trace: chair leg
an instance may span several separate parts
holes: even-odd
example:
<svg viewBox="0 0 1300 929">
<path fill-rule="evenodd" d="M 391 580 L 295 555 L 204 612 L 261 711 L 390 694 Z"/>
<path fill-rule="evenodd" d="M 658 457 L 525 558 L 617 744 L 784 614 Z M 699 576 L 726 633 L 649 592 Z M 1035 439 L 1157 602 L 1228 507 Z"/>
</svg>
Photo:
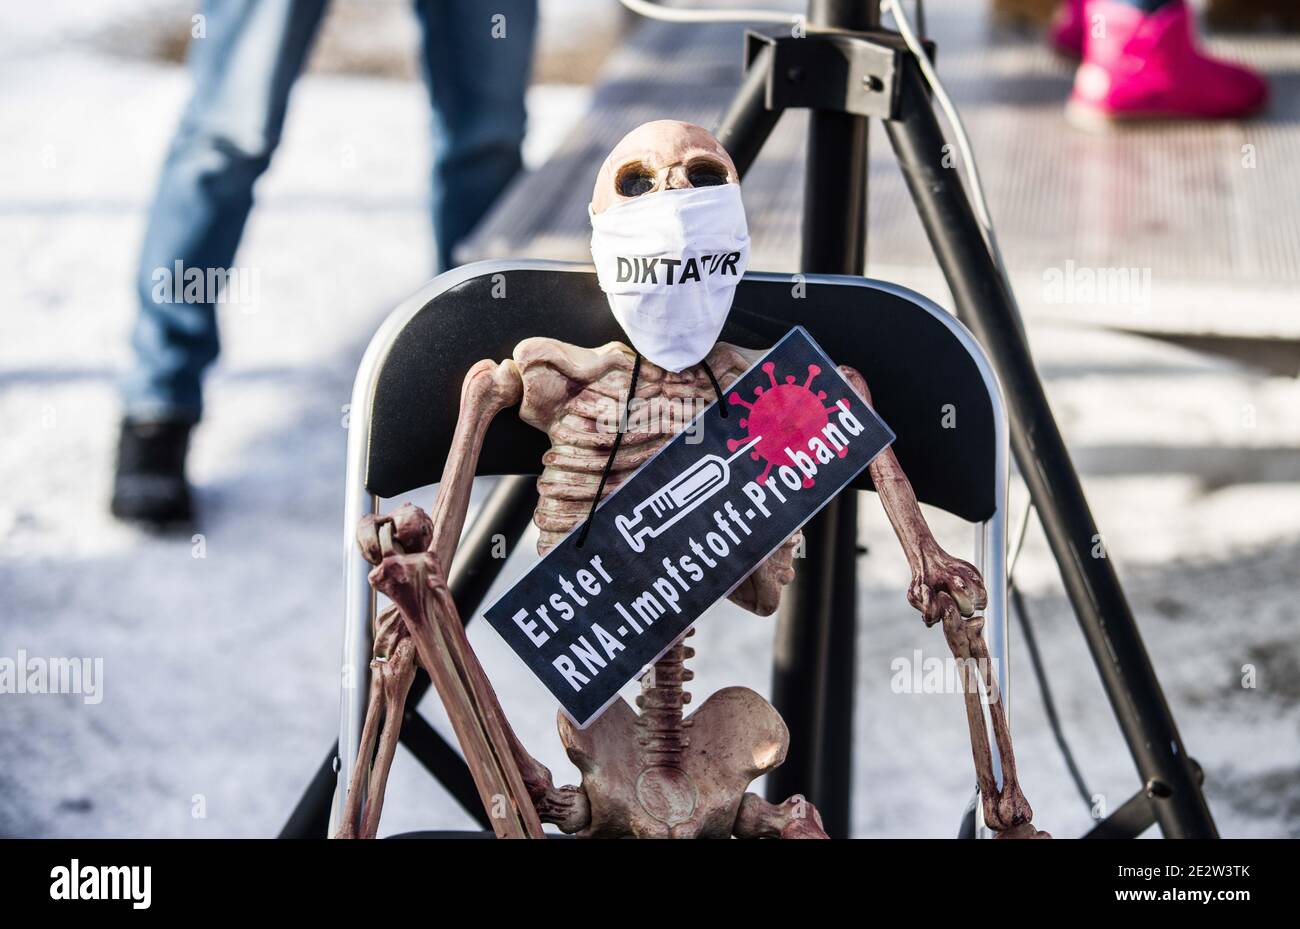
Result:
<svg viewBox="0 0 1300 929">
<path fill-rule="evenodd" d="M 334 795 L 339 780 L 334 768 L 338 754 L 338 746 L 336 741 L 322 762 L 278 835 L 279 839 L 321 839 L 327 836 Z"/>
</svg>

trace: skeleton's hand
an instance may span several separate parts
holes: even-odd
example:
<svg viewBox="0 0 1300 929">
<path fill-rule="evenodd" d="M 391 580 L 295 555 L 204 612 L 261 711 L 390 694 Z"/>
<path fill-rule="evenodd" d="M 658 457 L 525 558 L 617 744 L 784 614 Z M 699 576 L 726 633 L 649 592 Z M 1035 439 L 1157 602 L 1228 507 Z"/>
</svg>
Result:
<svg viewBox="0 0 1300 929">
<path fill-rule="evenodd" d="M 971 564 L 950 555 L 933 543 L 921 549 L 919 568 L 915 570 L 907 595 L 909 603 L 921 613 L 927 626 L 933 626 L 949 615 L 968 617 L 985 608 L 987 600 L 984 584 L 977 570 Z"/>
<path fill-rule="evenodd" d="M 431 519 L 421 508 L 406 502 L 389 516 L 364 515 L 357 528 L 357 539 L 366 561 L 378 566 L 388 555 L 419 552 L 428 548 L 431 542 L 433 528 Z"/>
<path fill-rule="evenodd" d="M 801 533 L 796 531 L 782 546 L 745 578 L 729 597 L 732 602 L 759 616 L 770 616 L 779 606 L 783 588 L 793 580 L 795 572 L 794 565 L 794 554 L 802 539 Z"/>
<path fill-rule="evenodd" d="M 564 786 L 559 788 L 552 787 L 538 795 L 533 796 L 535 808 L 542 821 L 557 824 L 562 832 L 569 834 L 576 833 L 590 824 L 591 814 L 588 797 L 584 790 L 577 786 Z"/>
</svg>

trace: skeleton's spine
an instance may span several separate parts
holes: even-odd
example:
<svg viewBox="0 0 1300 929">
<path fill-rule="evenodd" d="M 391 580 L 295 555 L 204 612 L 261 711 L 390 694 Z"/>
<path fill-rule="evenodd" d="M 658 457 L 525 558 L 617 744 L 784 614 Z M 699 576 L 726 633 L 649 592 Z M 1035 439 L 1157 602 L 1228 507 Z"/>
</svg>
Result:
<svg viewBox="0 0 1300 929">
<path fill-rule="evenodd" d="M 691 695 L 683 689 L 684 683 L 693 679 L 693 672 L 684 667 L 685 660 L 694 656 L 694 650 L 679 642 L 668 651 L 642 680 L 642 693 L 636 698 L 640 714 L 638 722 L 640 733 L 638 741 L 642 749 L 643 766 L 648 767 L 663 766 L 680 768 L 682 753 L 689 744 L 690 721 L 683 719 L 683 706 L 690 702 Z M 692 629 L 687 636 L 695 634 Z"/>
</svg>

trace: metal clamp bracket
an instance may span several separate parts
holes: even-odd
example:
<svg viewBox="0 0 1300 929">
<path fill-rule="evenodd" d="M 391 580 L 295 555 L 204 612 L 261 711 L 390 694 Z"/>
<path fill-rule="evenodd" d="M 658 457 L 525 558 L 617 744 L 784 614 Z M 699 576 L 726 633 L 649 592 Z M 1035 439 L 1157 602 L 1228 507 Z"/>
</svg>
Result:
<svg viewBox="0 0 1300 929">
<path fill-rule="evenodd" d="M 747 30 L 745 36 L 746 68 L 765 67 L 764 105 L 770 111 L 798 108 L 840 112 L 858 116 L 892 119 L 897 118 L 899 102 L 899 82 L 897 78 L 901 63 L 908 51 L 900 36 L 889 32 L 811 32 L 797 37 L 779 28 L 772 30 Z M 933 58 L 933 44 L 926 42 L 927 53 Z M 770 49 L 771 55 L 762 56 L 764 49 Z"/>
</svg>

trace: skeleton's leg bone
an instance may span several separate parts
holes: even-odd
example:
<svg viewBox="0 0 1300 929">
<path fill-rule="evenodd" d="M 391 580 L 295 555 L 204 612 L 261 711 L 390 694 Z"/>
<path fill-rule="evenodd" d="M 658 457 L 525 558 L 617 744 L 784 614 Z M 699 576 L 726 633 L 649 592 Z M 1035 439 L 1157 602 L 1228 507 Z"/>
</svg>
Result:
<svg viewBox="0 0 1300 929">
<path fill-rule="evenodd" d="M 463 625 L 436 557 L 426 581 L 433 618 L 443 635 L 443 641 L 459 672 L 486 735 L 487 743 L 500 770 L 505 789 L 505 797 L 520 819 L 527 835 L 538 838 L 543 835 L 537 812 L 531 802 L 531 793 L 524 783 L 519 764 L 521 758 L 530 763 L 531 773 L 536 774 L 535 767 L 543 767 L 525 751 L 507 720 L 493 688 L 466 637 Z M 579 811 L 587 809 L 584 795 L 580 804 L 574 799 Z M 417 649 L 421 640 L 417 637 Z"/>
<path fill-rule="evenodd" d="M 830 837 L 824 831 L 820 815 L 814 806 L 800 795 L 795 795 L 778 805 L 774 805 L 754 793 L 746 793 L 742 799 L 734 828 L 734 836 L 742 838 L 826 839 Z"/>
<path fill-rule="evenodd" d="M 386 667 L 391 671 L 390 659 L 398 658 L 412 665 L 411 646 L 403 618 L 396 607 L 388 606 L 376 617 L 374 627 L 369 698 L 359 751 L 350 779 L 343 819 L 336 837 L 352 838 L 357 836 L 358 820 L 362 812 L 362 801 L 376 741 L 379 736 L 382 720 L 392 716 L 392 702 L 387 698 L 392 687 L 386 687 L 383 671 Z M 376 560 L 381 560 L 379 530 L 383 527 L 387 547 L 392 548 L 391 528 L 368 517 L 357 532 L 362 548 L 368 552 L 367 542 L 373 543 Z M 388 768 L 386 764 L 380 773 L 379 794 L 381 798 Z M 400 719 L 403 708 L 399 705 L 396 711 Z M 375 784 L 372 778 L 369 786 L 373 793 Z M 404 705 L 404 691 L 400 703 Z M 413 678 L 413 665 L 409 672 Z"/>
<path fill-rule="evenodd" d="M 417 653 L 433 678 L 457 732 L 483 800 L 494 820 L 511 817 L 507 809 L 524 808 L 522 828 L 526 834 L 541 834 L 530 800 L 548 813 L 547 819 L 576 830 L 583 828 L 590 817 L 585 795 L 578 788 L 555 789 L 549 771 L 526 752 L 504 719 L 490 685 L 464 635 L 463 628 L 437 566 L 437 557 L 422 550 L 433 544 L 434 529 L 430 517 L 417 507 L 407 503 L 388 517 L 365 517 L 358 528 L 358 541 L 368 560 L 378 566 L 371 576 L 372 585 L 388 594 L 401 609 L 403 629 L 412 632 Z M 501 771 L 492 770 L 497 756 L 517 764 L 520 782 L 527 781 L 522 794 L 502 805 L 510 793 L 489 788 L 502 776 L 511 781 L 507 763 Z M 501 725 L 496 727 L 474 707 L 474 693 L 487 695 L 480 705 L 493 707 Z M 439 599 L 439 589 L 447 604 L 441 611 L 430 608 L 430 598 Z M 514 827 L 498 825 L 498 834 L 516 835 Z M 491 751 L 484 751 L 484 737 L 497 741 Z M 450 657 L 450 665 L 433 656 Z"/>
<path fill-rule="evenodd" d="M 369 790 L 361 831 L 361 838 L 372 839 L 376 836 L 383 805 L 387 779 L 400 737 L 406 699 L 415 676 L 415 647 L 409 638 L 404 636 L 390 652 L 387 661 L 378 662 L 377 676 L 381 679 L 385 716 L 383 729 L 371 774 Z"/>
<path fill-rule="evenodd" d="M 390 555 L 370 575 L 371 584 L 388 596 L 400 609 L 422 665 L 428 671 L 445 706 L 485 806 L 500 837 L 542 837 L 541 824 L 522 779 L 504 717 L 497 699 L 466 639 L 461 622 L 436 556 L 431 551 L 408 555 Z"/>
<path fill-rule="evenodd" d="M 378 672 L 379 662 L 372 659 L 368 704 L 359 749 L 350 778 L 348 792 L 341 822 L 334 838 L 356 838 L 363 792 L 359 787 L 364 784 L 380 726 L 380 719 L 385 711 L 382 682 Z"/>
<path fill-rule="evenodd" d="M 500 710 L 494 691 L 464 635 L 458 616 L 454 616 L 446 628 L 446 635 L 460 655 L 458 669 L 477 692 L 486 695 L 500 721 L 500 729 L 527 792 L 541 820 L 556 823 L 565 832 L 576 832 L 586 827 L 590 820 L 590 807 L 584 791 L 579 787 L 556 788 L 550 771 L 527 752 Z M 426 548 L 432 544 L 432 524 L 422 510 L 408 504 L 393 514 L 393 526 L 396 539 L 405 551 L 415 551 L 414 544 Z M 454 603 L 448 598 L 454 612 Z"/>
</svg>

